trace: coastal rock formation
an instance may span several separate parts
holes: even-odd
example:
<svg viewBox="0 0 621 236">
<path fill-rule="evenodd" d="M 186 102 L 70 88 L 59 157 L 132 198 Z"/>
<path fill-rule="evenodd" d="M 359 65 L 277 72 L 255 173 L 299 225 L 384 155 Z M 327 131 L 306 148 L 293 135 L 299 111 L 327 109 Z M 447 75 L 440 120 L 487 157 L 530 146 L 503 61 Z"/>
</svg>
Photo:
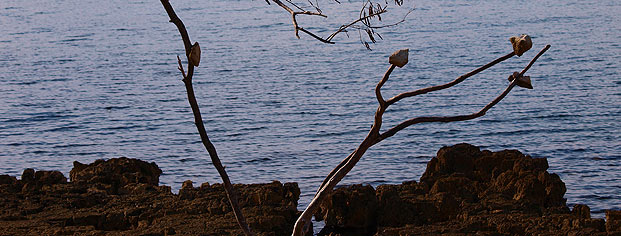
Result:
<svg viewBox="0 0 621 236">
<path fill-rule="evenodd" d="M 490 152 L 465 143 L 440 149 L 436 157 L 430 160 L 420 182 L 408 181 L 398 185 L 381 185 L 376 188 L 361 184 L 338 188 L 321 206 L 321 211 L 315 215 L 316 220 L 325 220 L 325 226 L 320 235 L 569 235 L 621 235 L 621 211 L 608 210 L 605 219 L 592 219 L 589 206 L 578 204 L 570 210 L 563 197 L 566 189 L 559 176 L 547 172 L 548 164 L 545 158 L 533 158 L 514 150 Z M 108 160 L 98 160 L 91 164 L 74 163 L 69 182 L 61 172 L 26 169 L 20 178 L 0 174 L 0 235 L 242 235 L 231 210 L 222 185 L 205 183 L 196 186 L 189 180 L 184 182 L 178 194 L 171 193 L 171 187 L 158 185 L 161 171 L 156 164 L 128 158 L 116 158 Z M 295 221 L 300 213 L 297 208 L 300 191 L 296 183 L 282 183 L 275 181 L 267 184 L 233 185 L 240 196 L 239 202 L 250 226 L 257 235 L 290 235 Z"/>
<path fill-rule="evenodd" d="M 620 214 L 616 211 L 609 211 L 606 222 L 602 219 L 592 219 L 587 205 L 577 205 L 570 211 L 564 198 L 566 187 L 557 174 L 547 173 L 548 165 L 546 158 L 533 158 L 514 150 L 492 152 L 467 144 L 460 144 L 449 147 L 443 147 L 429 163 L 419 182 L 411 181 L 398 185 L 380 185 L 374 192 L 371 186 L 356 185 L 337 189 L 321 206 L 320 219 L 326 219 L 326 226 L 320 234 L 325 235 L 427 235 L 451 234 L 460 235 L 480 234 L 485 235 L 554 235 L 583 234 L 602 235 L 619 231 Z M 344 206 L 364 206 L 355 211 Z"/>
<path fill-rule="evenodd" d="M 59 171 L 36 171 L 26 168 L 20 180 L 12 176 L 0 175 L 0 235 L 175 235 L 242 235 L 232 213 L 222 185 L 205 183 L 195 189 L 190 182 L 186 182 L 178 194 L 173 194 L 169 186 L 158 186 L 161 171 L 156 164 L 128 158 L 115 158 L 106 161 L 100 160 L 88 165 L 75 162 L 70 174 L 71 183 Z M 268 184 L 235 185 L 235 189 L 241 194 L 240 204 L 252 229 L 259 235 L 285 235 L 289 234 L 299 213 L 296 209 L 300 191 L 296 183 L 281 183 L 276 181 Z"/>
</svg>

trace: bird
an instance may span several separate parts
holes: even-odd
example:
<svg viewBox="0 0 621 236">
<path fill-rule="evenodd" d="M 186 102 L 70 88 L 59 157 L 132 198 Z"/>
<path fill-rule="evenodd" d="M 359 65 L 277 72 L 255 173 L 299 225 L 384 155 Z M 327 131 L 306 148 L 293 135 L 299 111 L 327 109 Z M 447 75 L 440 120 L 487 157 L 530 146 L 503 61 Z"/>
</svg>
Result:
<svg viewBox="0 0 621 236">
<path fill-rule="evenodd" d="M 521 56 L 524 52 L 528 51 L 532 46 L 532 42 L 530 36 L 526 35 L 527 34 L 522 34 L 520 37 L 514 36 L 510 38 L 510 42 L 511 42 L 513 46 L 514 52 L 517 56 Z"/>
<path fill-rule="evenodd" d="M 200 62 L 201 52 L 200 47 L 198 42 L 195 42 L 191 47 L 190 52 L 188 57 L 191 64 L 197 67 L 198 67 Z"/>
</svg>

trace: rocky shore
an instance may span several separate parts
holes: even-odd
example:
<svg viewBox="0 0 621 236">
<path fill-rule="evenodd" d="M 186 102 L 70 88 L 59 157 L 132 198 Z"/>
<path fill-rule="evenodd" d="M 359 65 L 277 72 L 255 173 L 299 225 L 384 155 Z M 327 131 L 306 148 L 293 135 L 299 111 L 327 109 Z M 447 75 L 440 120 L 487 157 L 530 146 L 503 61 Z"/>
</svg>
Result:
<svg viewBox="0 0 621 236">
<path fill-rule="evenodd" d="M 558 176 L 547 172 L 548 164 L 546 158 L 533 158 L 514 150 L 490 152 L 468 144 L 459 144 L 449 147 L 443 147 L 429 163 L 419 182 L 411 181 L 398 185 L 382 185 L 374 188 L 368 185 L 356 185 L 338 188 L 322 205 L 315 218 L 325 221 L 326 227 L 318 234 L 326 235 L 621 235 L 621 211 L 606 211 L 606 219 L 591 219 L 589 206 L 577 205 L 569 209 L 564 198 L 565 185 Z M 26 169 L 20 178 L 0 174 L 0 235 L 241 235 L 221 185 L 204 183 L 197 187 L 190 181 L 185 182 L 178 194 L 171 193 L 171 187 L 158 185 L 161 171 L 156 164 L 128 158 L 116 158 L 108 160 L 99 160 L 88 165 L 75 162 L 70 174 L 70 182 L 61 172 Z M 260 235 L 289 235 L 299 212 L 297 207 L 300 191 L 296 183 L 275 182 L 266 184 L 234 185 L 240 195 L 240 204 L 253 231 Z"/>
</svg>

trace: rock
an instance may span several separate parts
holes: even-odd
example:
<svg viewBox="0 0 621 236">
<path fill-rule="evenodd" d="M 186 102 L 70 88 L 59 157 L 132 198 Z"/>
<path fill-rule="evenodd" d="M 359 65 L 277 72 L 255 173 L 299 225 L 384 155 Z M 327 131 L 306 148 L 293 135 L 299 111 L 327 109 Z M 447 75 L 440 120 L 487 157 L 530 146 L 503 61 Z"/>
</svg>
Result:
<svg viewBox="0 0 621 236">
<path fill-rule="evenodd" d="M 166 235 L 175 235 L 176 233 L 175 229 L 172 227 L 168 227 L 167 229 L 166 227 L 165 234 Z"/>
<path fill-rule="evenodd" d="M 573 215 L 580 219 L 589 219 L 591 218 L 590 209 L 587 205 L 581 204 L 578 204 L 574 205 L 572 212 Z"/>
<path fill-rule="evenodd" d="M 34 180 L 39 184 L 48 185 L 66 183 L 67 181 L 66 177 L 59 171 L 36 171 L 34 176 Z"/>
<path fill-rule="evenodd" d="M 607 210 L 606 213 L 606 220 L 605 227 L 607 232 L 612 233 L 621 234 L 621 210 Z"/>
<path fill-rule="evenodd" d="M 421 181 L 430 186 L 433 186 L 436 180 L 441 177 L 455 173 L 461 173 L 467 176 L 471 176 L 473 174 L 476 157 L 481 155 L 481 151 L 478 147 L 468 144 L 458 144 L 451 147 L 444 147 L 439 150 L 436 157 L 432 158 L 432 160 L 428 162 L 427 168 L 421 177 Z"/>
<path fill-rule="evenodd" d="M 514 52 L 517 56 L 521 56 L 525 52 L 532 48 L 532 42 L 530 36 L 526 35 L 527 34 L 522 34 L 522 35 L 518 37 L 514 36 L 509 39 L 512 44 Z"/>
<path fill-rule="evenodd" d="M 194 188 L 193 186 L 193 182 L 191 180 L 187 180 L 183 182 L 182 185 L 181 189 L 190 189 Z"/>
<path fill-rule="evenodd" d="M 545 172 L 540 172 L 538 177 L 540 181 L 544 184 L 546 193 L 545 202 L 545 207 L 561 207 L 566 208 L 566 199 L 563 197 L 566 192 L 566 187 L 564 183 L 557 174 Z"/>
<path fill-rule="evenodd" d="M 321 214 L 315 219 L 325 219 L 327 227 L 322 230 L 322 235 L 369 235 L 369 230 L 361 232 L 360 227 L 345 227 L 353 222 L 376 222 L 376 227 L 358 223 L 369 229 L 375 228 L 376 235 L 540 235 L 603 234 L 605 229 L 602 219 L 590 219 L 589 207 L 577 205 L 572 213 L 568 210 L 563 197 L 566 190 L 564 184 L 557 175 L 548 173 L 548 163 L 546 158 L 533 158 L 515 150 L 507 150 L 496 152 L 481 150 L 477 147 L 469 144 L 459 144 L 441 148 L 436 156 L 430 160 L 419 182 L 409 181 L 399 185 L 380 185 L 375 192 L 376 199 L 369 198 L 372 188 L 362 197 L 356 186 L 338 188 L 321 207 Z M 358 201 L 367 202 L 369 206 L 361 206 L 359 210 L 352 210 L 353 205 L 361 205 Z M 372 211 L 373 206 L 377 200 L 376 212 Z M 375 215 L 376 219 L 366 218 Z"/>
<path fill-rule="evenodd" d="M 395 51 L 389 58 L 389 63 L 399 67 L 401 68 L 402 67 L 408 63 L 408 59 L 409 49 L 400 49 L 402 50 Z"/>
<path fill-rule="evenodd" d="M 513 186 L 515 193 L 513 196 L 514 200 L 529 204 L 539 208 L 543 208 L 545 200 L 545 186 L 538 180 L 536 175 L 528 174 L 525 175 L 521 174 L 515 181 Z"/>
<path fill-rule="evenodd" d="M 416 211 L 415 206 L 401 197 L 400 194 L 404 190 L 400 186 L 392 185 L 381 185 L 377 187 L 376 196 L 378 200 L 378 207 L 377 220 L 378 226 L 401 226 L 410 223 L 421 223 L 423 220 L 418 217 L 420 213 Z"/>
<path fill-rule="evenodd" d="M 324 219 L 327 227 L 334 231 L 346 231 L 360 235 L 367 235 L 375 232 L 376 219 L 376 215 L 378 204 L 375 191 L 370 185 L 361 185 L 359 184 L 346 187 L 339 188 L 332 192 L 320 206 L 320 212 L 315 215 L 315 219 L 319 220 Z"/>
<path fill-rule="evenodd" d="M 589 218 L 588 207 L 576 205 L 571 213 L 566 206 L 564 196 L 565 186 L 558 175 L 547 172 L 547 159 L 533 158 L 515 150 L 491 152 L 465 143 L 442 148 L 430 162 L 420 182 L 406 181 L 398 185 L 381 185 L 376 188 L 366 185 L 355 185 L 337 189 L 322 206 L 317 218 L 325 218 L 327 227 L 320 233 L 327 235 L 588 235 L 621 235 L 621 211 L 608 211 L 606 220 Z M 157 186 L 159 168 L 153 163 L 118 158 L 106 161 L 100 160 L 88 165 L 76 162 L 71 174 L 71 182 L 65 183 L 60 172 L 26 170 L 20 179 L 0 175 L 0 232 L 9 235 L 38 235 L 63 234 L 90 235 L 241 235 L 222 185 L 204 183 L 198 189 L 187 181 L 177 195 L 171 193 L 170 186 Z M 240 204 L 250 226 L 257 235 L 288 235 L 300 213 L 297 208 L 300 191 L 297 184 L 274 182 L 266 184 L 235 184 L 234 189 L 238 194 Z"/>
<path fill-rule="evenodd" d="M 123 157 L 119 158 L 114 158 L 107 160 L 98 160 L 91 164 L 85 165 L 78 162 L 74 162 L 74 167 L 70 172 L 70 177 L 71 181 L 81 184 L 87 183 L 92 184 L 97 183 L 110 186 L 107 190 L 114 194 L 118 193 L 118 189 L 129 184 L 136 184 L 141 183 L 153 186 L 157 186 L 159 182 L 159 177 L 162 172 L 155 163 L 149 163 L 139 160 Z"/>
<path fill-rule="evenodd" d="M 100 222 L 99 223 L 100 227 L 104 230 L 109 231 L 116 231 L 128 229 L 131 226 L 128 220 L 125 218 L 123 213 L 119 212 L 111 212 L 107 214 L 106 213 L 105 217 L 106 218 L 102 217 Z"/>
<path fill-rule="evenodd" d="M 11 185 L 16 183 L 17 182 L 17 178 L 12 176 L 6 175 L 0 175 L 0 185 Z"/>
<path fill-rule="evenodd" d="M 35 173 L 34 169 L 28 168 L 23 171 L 21 178 L 22 181 L 27 182 L 34 181 L 35 176 L 34 178 Z"/>
</svg>

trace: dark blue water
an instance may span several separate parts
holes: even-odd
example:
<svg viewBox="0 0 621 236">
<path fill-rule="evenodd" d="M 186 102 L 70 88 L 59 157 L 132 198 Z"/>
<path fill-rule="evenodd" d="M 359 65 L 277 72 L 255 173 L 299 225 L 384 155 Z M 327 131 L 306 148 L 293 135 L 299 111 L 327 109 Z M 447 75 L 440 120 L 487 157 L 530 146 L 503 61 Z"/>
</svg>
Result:
<svg viewBox="0 0 621 236">
<path fill-rule="evenodd" d="M 203 58 L 195 76 L 195 88 L 208 131 L 235 183 L 268 182 L 274 180 L 298 182 L 302 189 L 302 204 L 306 204 L 325 174 L 360 143 L 371 125 L 376 106 L 373 88 L 388 66 L 386 57 L 399 48 L 410 48 L 410 64 L 394 72 L 384 90 L 385 98 L 404 91 L 447 82 L 510 51 L 509 37 L 523 33 L 531 34 L 535 49 L 520 58 L 514 58 L 451 89 L 402 101 L 392 107 L 385 116 L 384 128 L 414 116 L 464 114 L 478 110 L 504 89 L 508 74 L 521 69 L 546 43 L 553 46 L 529 72 L 535 90 L 516 89 L 485 116 L 477 120 L 446 124 L 414 125 L 371 149 L 343 183 L 395 184 L 407 180 L 418 180 L 430 158 L 444 145 L 468 142 L 490 150 L 517 149 L 536 157 L 548 157 L 551 172 L 557 173 L 567 185 L 568 204 L 585 203 L 601 218 L 603 209 L 621 209 L 621 45 L 621 1 L 418 1 L 405 4 L 417 8 L 403 25 L 378 31 L 385 38 L 368 51 L 359 43 L 357 32 L 339 36 L 336 45 L 322 44 L 304 35 L 300 41 L 294 37 L 289 16 L 281 9 L 261 1 L 211 1 L 173 1 L 174 6 L 188 28 L 192 39 L 201 43 Z M 184 180 L 221 182 L 197 136 L 181 77 L 176 68 L 176 55 L 183 54 L 183 46 L 177 31 L 158 1 L 121 1 L 1 0 L 0 10 L 0 173 L 18 176 L 25 167 L 70 171 L 72 161 L 91 162 L 96 159 L 126 156 L 157 162 L 164 172 L 160 182 L 178 189 Z M 340 4 L 325 2 L 321 5 L 328 18 L 300 17 L 302 25 L 322 35 L 357 16 L 361 1 Z M 408 9 L 402 7 L 383 19 L 397 20 Z"/>
</svg>

